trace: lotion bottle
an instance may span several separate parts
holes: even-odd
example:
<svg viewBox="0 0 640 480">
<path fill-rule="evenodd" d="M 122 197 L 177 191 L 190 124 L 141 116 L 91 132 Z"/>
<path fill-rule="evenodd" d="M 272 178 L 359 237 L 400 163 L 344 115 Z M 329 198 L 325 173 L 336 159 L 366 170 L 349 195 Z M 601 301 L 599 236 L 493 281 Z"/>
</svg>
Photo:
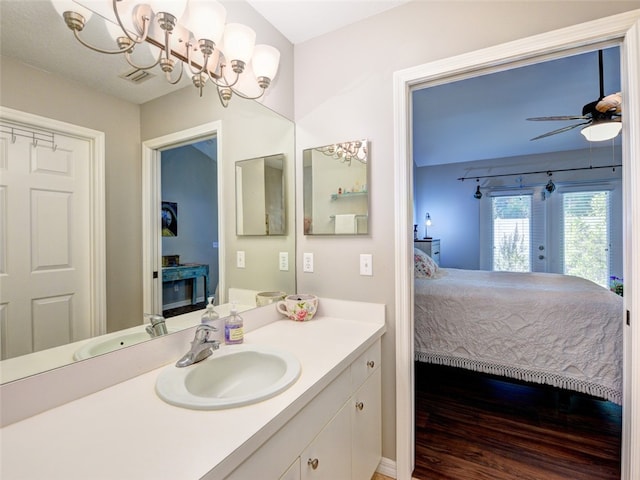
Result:
<svg viewBox="0 0 640 480">
<path fill-rule="evenodd" d="M 244 336 L 243 325 L 243 320 L 237 311 L 236 304 L 232 303 L 230 314 L 230 316 L 225 319 L 224 336 L 225 344 L 230 345 L 243 343 Z"/>
</svg>

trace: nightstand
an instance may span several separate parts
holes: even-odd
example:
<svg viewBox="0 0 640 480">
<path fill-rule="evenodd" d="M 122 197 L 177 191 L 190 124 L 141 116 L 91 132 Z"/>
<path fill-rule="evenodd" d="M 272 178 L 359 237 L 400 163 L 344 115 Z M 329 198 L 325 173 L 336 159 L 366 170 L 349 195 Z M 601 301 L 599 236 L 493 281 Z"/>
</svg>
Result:
<svg viewBox="0 0 640 480">
<path fill-rule="evenodd" d="M 437 265 L 440 265 L 440 239 L 430 239 L 414 240 L 414 246 L 421 250 L 430 256 L 434 260 Z"/>
</svg>

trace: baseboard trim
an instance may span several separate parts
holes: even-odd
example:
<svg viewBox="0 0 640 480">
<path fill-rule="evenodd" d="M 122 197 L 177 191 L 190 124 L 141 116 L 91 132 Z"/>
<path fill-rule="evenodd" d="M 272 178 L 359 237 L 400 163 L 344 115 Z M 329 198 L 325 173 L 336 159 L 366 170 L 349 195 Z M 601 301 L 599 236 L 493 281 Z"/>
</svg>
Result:
<svg viewBox="0 0 640 480">
<path fill-rule="evenodd" d="M 395 479 L 397 474 L 396 462 L 387 458 L 383 457 L 382 458 L 378 466 L 376 471 L 379 473 L 392 478 Z"/>
</svg>

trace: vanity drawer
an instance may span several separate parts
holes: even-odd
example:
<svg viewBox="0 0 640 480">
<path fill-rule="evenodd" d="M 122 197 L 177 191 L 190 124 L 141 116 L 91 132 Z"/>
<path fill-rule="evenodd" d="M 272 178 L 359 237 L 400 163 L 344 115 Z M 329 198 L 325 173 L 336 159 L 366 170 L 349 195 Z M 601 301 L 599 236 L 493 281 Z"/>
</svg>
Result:
<svg viewBox="0 0 640 480">
<path fill-rule="evenodd" d="M 379 339 L 355 361 L 351 364 L 351 385 L 353 390 L 357 389 L 375 370 L 379 368 L 381 360 L 381 341 Z"/>
</svg>

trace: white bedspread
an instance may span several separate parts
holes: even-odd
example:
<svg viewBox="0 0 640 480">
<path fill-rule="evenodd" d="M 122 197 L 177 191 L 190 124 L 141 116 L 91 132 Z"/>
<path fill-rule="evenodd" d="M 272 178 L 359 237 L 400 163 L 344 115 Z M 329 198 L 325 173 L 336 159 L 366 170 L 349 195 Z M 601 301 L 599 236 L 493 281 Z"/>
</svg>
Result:
<svg viewBox="0 0 640 480">
<path fill-rule="evenodd" d="M 415 347 L 417 360 L 465 368 L 540 383 L 548 384 L 601 397 L 620 404 L 622 397 L 622 340 L 623 306 L 621 297 L 589 281 L 577 277 L 554 274 L 475 271 L 454 269 L 440 269 L 440 279 L 415 279 Z"/>
</svg>

